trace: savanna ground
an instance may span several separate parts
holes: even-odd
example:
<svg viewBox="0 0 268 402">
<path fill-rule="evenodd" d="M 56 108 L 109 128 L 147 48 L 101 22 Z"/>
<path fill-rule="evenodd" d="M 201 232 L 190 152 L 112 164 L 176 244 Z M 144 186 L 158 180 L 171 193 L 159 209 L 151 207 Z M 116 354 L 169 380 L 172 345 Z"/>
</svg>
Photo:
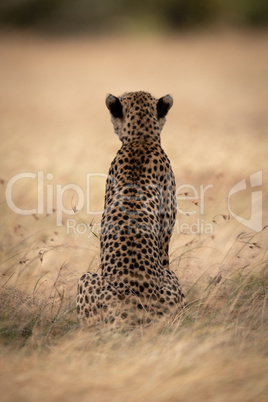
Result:
<svg viewBox="0 0 268 402">
<path fill-rule="evenodd" d="M 267 217 L 268 37 L 266 33 L 203 33 L 176 37 L 53 39 L 17 35 L 1 37 L 0 86 L 1 184 L 0 275 L 0 380 L 2 401 L 144 401 L 266 401 L 268 397 L 267 298 L 268 271 L 267 258 Z M 186 312 L 145 328 L 109 330 L 95 327 L 84 330 L 77 325 L 75 306 L 76 282 L 85 270 L 99 271 L 99 224 L 104 195 L 105 174 L 120 144 L 112 128 L 104 100 L 107 92 L 115 95 L 134 90 L 146 90 L 159 97 L 171 92 L 175 100 L 162 135 L 162 145 L 171 160 L 177 183 L 179 214 L 171 244 L 171 267 L 177 273 L 188 301 Z M 249 175 L 261 170 L 263 174 L 262 194 L 263 198 L 262 231 L 256 232 L 236 221 L 228 209 L 228 193 L 237 182 L 245 178 L 249 188 Z M 39 172 L 39 205 L 44 198 L 44 212 L 22 216 L 12 211 L 6 200 L 5 191 L 14 175 L 27 172 L 34 174 Z M 23 178 L 14 184 L 12 198 L 15 205 L 22 209 L 35 209 L 38 203 L 38 184 L 36 178 Z M 250 219 L 250 188 L 233 195 L 230 201 L 232 210 L 245 219 Z M 79 208 L 79 196 L 70 189 L 61 198 L 60 189 L 69 184 L 77 184 L 88 197 L 88 208 Z M 63 214 L 63 226 L 57 226 L 57 206 L 62 198 L 68 214 Z M 46 202 L 48 193 L 54 191 L 53 204 Z M 86 185 L 86 174 L 98 174 L 90 179 L 90 187 Z M 203 195 L 201 187 L 209 186 Z"/>
</svg>

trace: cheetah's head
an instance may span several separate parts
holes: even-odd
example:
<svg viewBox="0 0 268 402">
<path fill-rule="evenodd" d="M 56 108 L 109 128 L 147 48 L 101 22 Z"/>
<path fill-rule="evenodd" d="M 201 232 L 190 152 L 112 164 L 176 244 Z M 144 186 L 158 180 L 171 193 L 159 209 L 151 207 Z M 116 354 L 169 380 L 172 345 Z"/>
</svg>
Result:
<svg viewBox="0 0 268 402">
<path fill-rule="evenodd" d="M 173 98 L 169 95 L 157 99 L 148 93 L 144 92 L 135 92 L 131 93 L 127 93 L 120 97 L 116 97 L 110 94 L 106 97 L 106 105 L 111 114 L 111 120 L 113 124 L 115 133 L 118 135 L 121 141 L 127 138 L 139 136 L 144 134 L 149 135 L 159 135 L 165 123 L 167 114 L 173 103 Z"/>
</svg>

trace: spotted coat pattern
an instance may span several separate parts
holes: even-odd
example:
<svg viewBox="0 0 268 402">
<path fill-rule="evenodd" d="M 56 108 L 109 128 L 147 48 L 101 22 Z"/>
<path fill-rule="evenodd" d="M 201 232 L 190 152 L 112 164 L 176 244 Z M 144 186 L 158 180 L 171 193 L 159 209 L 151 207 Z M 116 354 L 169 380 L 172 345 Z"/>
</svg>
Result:
<svg viewBox="0 0 268 402">
<path fill-rule="evenodd" d="M 111 164 L 106 184 L 105 204 L 101 224 L 101 274 L 88 272 L 83 275 L 78 283 L 77 302 L 78 319 L 90 324 L 97 322 L 112 323 L 126 322 L 132 324 L 149 322 L 154 318 L 172 314 L 185 306 L 185 300 L 177 277 L 173 271 L 169 269 L 169 244 L 176 217 L 175 179 L 169 160 L 161 146 L 160 133 L 165 122 L 165 117 L 173 102 L 170 95 L 157 99 L 145 92 L 126 93 L 118 98 L 112 95 L 107 96 L 106 101 L 116 133 L 123 143 Z"/>
</svg>

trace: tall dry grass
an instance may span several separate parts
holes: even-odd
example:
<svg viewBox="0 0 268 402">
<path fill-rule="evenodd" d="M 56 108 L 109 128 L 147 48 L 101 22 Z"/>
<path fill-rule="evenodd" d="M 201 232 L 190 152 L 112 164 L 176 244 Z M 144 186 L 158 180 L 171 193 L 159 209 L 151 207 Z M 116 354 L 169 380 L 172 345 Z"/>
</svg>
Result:
<svg viewBox="0 0 268 402">
<path fill-rule="evenodd" d="M 0 367 L 1 401 L 72 401 L 76 400 L 127 401 L 266 401 L 267 397 L 267 193 L 267 86 L 268 60 L 266 34 L 218 34 L 167 38 L 110 38 L 49 40 L 42 38 L 8 36 L 0 39 L 1 55 L 0 82 L 1 189 L 0 258 Z M 99 215 L 88 216 L 85 209 L 64 217 L 63 226 L 56 226 L 56 213 L 26 216 L 17 215 L 7 206 L 4 191 L 10 178 L 17 173 L 42 171 L 54 174 L 52 180 L 45 179 L 44 186 L 74 183 L 86 190 L 85 173 L 106 173 L 119 144 L 110 124 L 104 101 L 107 91 L 118 95 L 125 90 L 150 90 L 156 96 L 172 93 L 175 101 L 162 135 L 162 144 L 171 160 L 178 187 L 187 184 L 199 190 L 196 199 L 187 198 L 192 188 L 181 187 L 179 205 L 180 210 L 195 213 L 190 215 L 180 213 L 171 244 L 171 267 L 178 275 L 189 302 L 186 311 L 152 326 L 133 329 L 121 328 L 114 331 L 101 327 L 79 328 L 76 318 L 75 297 L 77 279 L 85 270 L 99 271 L 99 238 L 92 233 L 98 234 Z M 257 233 L 241 225 L 231 217 L 227 207 L 227 195 L 233 185 L 258 170 L 263 170 L 263 230 Z M 37 202 L 36 180 L 23 180 L 14 187 L 13 200 L 22 208 L 34 208 Z M 104 179 L 95 179 L 90 196 L 91 207 L 95 211 L 103 209 Z M 248 189 L 243 196 L 233 199 L 234 210 L 248 220 L 250 193 Z M 198 219 L 212 226 L 212 233 L 187 233 L 181 225 L 195 223 Z M 67 232 L 67 218 L 75 219 L 77 223 L 89 223 L 87 233 Z M 69 191 L 64 198 L 64 207 L 76 211 L 77 196 Z M 213 185 L 205 195 L 203 212 L 200 185 Z"/>
</svg>

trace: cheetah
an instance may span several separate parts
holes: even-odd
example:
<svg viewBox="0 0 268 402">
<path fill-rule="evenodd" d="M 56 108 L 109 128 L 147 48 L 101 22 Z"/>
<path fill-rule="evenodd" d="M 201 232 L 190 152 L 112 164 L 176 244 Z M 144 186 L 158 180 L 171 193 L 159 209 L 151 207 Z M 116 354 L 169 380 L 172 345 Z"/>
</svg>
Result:
<svg viewBox="0 0 268 402">
<path fill-rule="evenodd" d="M 166 116 L 173 103 L 173 98 L 169 95 L 156 99 L 150 93 L 142 92 L 127 93 L 118 98 L 110 94 L 106 97 L 106 105 L 110 112 L 114 130 L 123 144 L 111 164 L 106 183 L 104 211 L 102 216 L 100 242 L 101 274 L 88 272 L 83 275 L 78 283 L 77 300 L 78 319 L 88 324 L 93 324 L 98 322 L 116 324 L 124 322 L 132 325 L 149 323 L 156 318 L 170 315 L 187 305 L 177 277 L 173 271 L 169 269 L 169 244 L 175 221 L 177 207 L 175 192 L 175 180 L 169 159 L 161 147 L 160 134 L 166 120 Z"/>
</svg>

